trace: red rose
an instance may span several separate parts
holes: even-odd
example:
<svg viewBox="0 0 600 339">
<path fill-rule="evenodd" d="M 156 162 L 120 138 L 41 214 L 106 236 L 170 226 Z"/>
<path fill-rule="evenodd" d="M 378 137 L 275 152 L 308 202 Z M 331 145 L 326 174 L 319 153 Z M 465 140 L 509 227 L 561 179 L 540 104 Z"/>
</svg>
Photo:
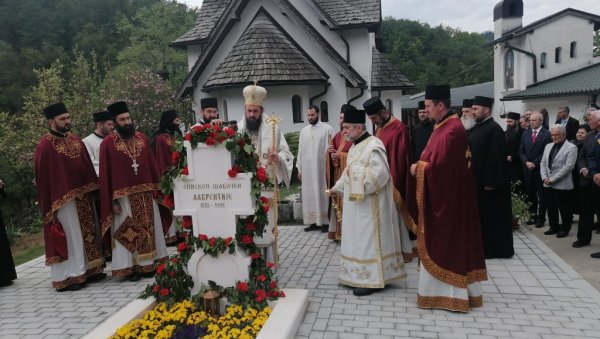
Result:
<svg viewBox="0 0 600 339">
<path fill-rule="evenodd" d="M 185 229 L 190 229 L 192 226 L 192 218 L 189 216 L 184 216 L 182 222 L 182 227 Z"/>
<path fill-rule="evenodd" d="M 180 156 L 179 152 L 175 151 L 173 152 L 172 152 L 171 156 L 172 164 L 174 164 L 174 165 L 178 163 Z"/>
<path fill-rule="evenodd" d="M 208 137 L 205 142 L 207 144 L 205 145 L 211 146 L 215 145 L 215 139 L 212 137 Z"/>
<path fill-rule="evenodd" d="M 183 175 L 187 175 L 185 176 L 189 175 L 189 172 L 187 164 L 181 171 L 182 176 Z"/>
<path fill-rule="evenodd" d="M 229 137 L 233 136 L 234 134 L 235 136 L 235 132 L 232 128 L 226 127 L 228 128 L 224 128 L 223 130 L 227 135 Z"/>
<path fill-rule="evenodd" d="M 166 267 L 166 265 L 164 264 L 159 264 L 156 270 L 156 273 L 160 275 L 160 273 L 161 275 Z"/>
<path fill-rule="evenodd" d="M 277 282 L 276 280 L 272 280 L 270 283 L 270 288 L 273 289 L 277 288 Z"/>
<path fill-rule="evenodd" d="M 256 176 L 258 181 L 263 183 L 267 181 L 268 177 L 266 171 L 263 167 L 259 167 L 261 168 L 258 168 Z"/>
<path fill-rule="evenodd" d="M 250 222 L 246 224 L 246 229 L 249 231 L 256 231 L 257 227 L 255 223 L 251 222 Z"/>
<path fill-rule="evenodd" d="M 262 204 L 268 204 L 269 200 L 269 199 L 263 196 L 262 196 L 259 198 Z"/>
<path fill-rule="evenodd" d="M 236 171 L 232 168 L 233 169 L 228 170 L 228 175 L 230 178 L 234 178 L 237 177 L 238 172 Z"/>
<path fill-rule="evenodd" d="M 153 286 L 152 291 L 156 293 L 157 292 L 159 291 L 161 287 L 159 286 L 161 285 L 154 285 L 154 288 Z"/>
<path fill-rule="evenodd" d="M 274 267 L 274 263 L 272 262 L 267 262 L 266 266 L 270 268 Z"/>
<path fill-rule="evenodd" d="M 261 253 L 259 252 L 254 252 L 250 254 L 250 257 L 254 260 L 259 259 L 261 257 Z"/>
<path fill-rule="evenodd" d="M 231 168 L 234 170 L 238 173 L 241 173 L 242 172 L 242 168 L 240 166 L 236 165 L 235 165 Z"/>
<path fill-rule="evenodd" d="M 253 237 L 249 235 L 243 235 L 241 238 L 242 243 L 247 244 L 252 244 L 253 242 Z"/>
<path fill-rule="evenodd" d="M 216 243 L 216 239 L 217 238 L 213 237 L 209 239 L 209 245 L 212 247 L 214 247 Z"/>
<path fill-rule="evenodd" d="M 185 242 L 180 242 L 177 247 L 178 252 L 182 252 L 188 249 L 189 249 L 189 244 L 188 244 Z"/>
<path fill-rule="evenodd" d="M 203 126 L 199 125 L 197 125 L 192 127 L 194 132 L 194 133 L 198 135 L 199 134 L 204 130 Z"/>
<path fill-rule="evenodd" d="M 220 126 L 218 125 L 212 125 L 212 128 L 214 132 L 219 132 L 220 130 Z"/>
<path fill-rule="evenodd" d="M 226 246 L 229 246 L 231 243 L 233 239 L 232 237 L 229 237 L 225 239 L 224 242 Z"/>
<path fill-rule="evenodd" d="M 266 213 L 270 212 L 269 211 L 269 205 L 263 205 L 262 208 L 263 206 L 263 211 Z"/>
<path fill-rule="evenodd" d="M 264 301 L 267 297 L 267 295 L 265 291 L 261 289 L 260 289 L 255 292 L 256 296 L 255 301 L 260 302 Z"/>
<path fill-rule="evenodd" d="M 256 277 L 257 282 L 258 281 L 262 282 L 266 281 L 267 277 L 263 274 L 262 274 Z"/>
<path fill-rule="evenodd" d="M 279 297 L 279 292 L 277 291 L 273 291 L 271 294 L 272 297 Z"/>
<path fill-rule="evenodd" d="M 198 238 L 202 241 L 204 241 L 208 240 L 208 239 L 207 235 L 203 234 L 200 234 Z"/>
<path fill-rule="evenodd" d="M 191 139 L 191 135 L 188 131 L 188 133 L 186 133 L 185 138 L 186 141 L 190 141 Z"/>
<path fill-rule="evenodd" d="M 245 145 L 245 141 L 243 139 L 239 139 L 237 142 L 240 147 L 244 147 Z"/>
<path fill-rule="evenodd" d="M 176 272 L 172 271 L 167 273 L 169 274 L 168 275 L 173 278 L 174 276 L 175 278 Z"/>
<path fill-rule="evenodd" d="M 174 257 L 169 260 L 173 263 L 178 263 L 180 262 L 179 258 L 175 257 Z"/>
<path fill-rule="evenodd" d="M 163 197 L 163 204 L 171 209 L 175 208 L 174 207 L 174 203 L 173 198 L 171 195 L 167 195 Z"/>
<path fill-rule="evenodd" d="M 283 290 L 280 290 L 279 293 L 279 297 L 285 297 L 285 294 Z"/>
<path fill-rule="evenodd" d="M 248 284 L 245 282 L 238 282 L 237 285 L 238 292 L 239 291 L 244 293 L 248 291 Z"/>
<path fill-rule="evenodd" d="M 168 296 L 170 292 L 171 291 L 167 288 L 162 288 L 160 291 L 160 295 L 163 296 Z"/>
</svg>

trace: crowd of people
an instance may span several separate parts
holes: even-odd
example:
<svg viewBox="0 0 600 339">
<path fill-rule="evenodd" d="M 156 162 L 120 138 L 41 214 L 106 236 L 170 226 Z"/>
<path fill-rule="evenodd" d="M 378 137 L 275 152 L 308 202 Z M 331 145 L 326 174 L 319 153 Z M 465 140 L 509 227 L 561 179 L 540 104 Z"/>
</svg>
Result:
<svg viewBox="0 0 600 339">
<path fill-rule="evenodd" d="M 341 241 L 339 282 L 351 287 L 355 295 L 363 296 L 378 292 L 391 282 L 406 277 L 404 264 L 419 256 L 418 306 L 425 308 L 437 308 L 463 312 L 483 304 L 481 282 L 488 278 L 484 259 L 509 258 L 514 255 L 512 231 L 514 222 L 511 206 L 511 188 L 523 193 L 531 204 L 531 223 L 543 228 L 547 214 L 549 229 L 544 234 L 564 237 L 569 233 L 574 213 L 579 213 L 579 228 L 574 248 L 589 245 L 598 208 L 600 146 L 596 133 L 600 126 L 600 110 L 590 110 L 586 126 L 569 116 L 569 107 L 559 107 L 557 122 L 549 130 L 543 126 L 545 116 L 541 112 L 507 113 L 505 132 L 492 116 L 493 99 L 481 95 L 463 102 L 462 110 L 456 114 L 451 108 L 449 85 L 427 86 L 424 101 L 419 102 L 419 124 L 411 130 L 389 112 L 378 96 L 363 102 L 363 110 L 345 103 L 339 113 L 340 133 L 320 120 L 319 106 L 308 106 L 308 125 L 300 131 L 297 161 L 298 177 L 302 183 L 303 219 L 307 231 L 323 231 L 332 240 Z M 93 115 L 95 132 L 83 139 L 70 132 L 72 120 L 64 103 L 53 104 L 43 109 L 50 128 L 37 145 L 35 156 L 36 187 L 44 225 L 46 264 L 51 267 L 52 286 L 58 291 L 77 290 L 105 278 L 105 262 L 112 261 L 112 276 L 134 281 L 153 275 L 156 263 L 168 257 L 167 246 L 178 242 L 177 224 L 160 190 L 159 179 L 172 164 L 171 153 L 177 135 L 181 135 L 181 122 L 175 110 L 163 111 L 157 131 L 149 138 L 135 128 L 126 102 L 120 101 Z M 266 168 L 270 179 L 289 186 L 294 158 L 283 135 L 276 124 L 270 124 L 262 106 L 268 92 L 255 84 L 244 88 L 244 116 L 238 131 L 248 133 L 256 150 L 261 166 Z M 226 124 L 219 118 L 216 98 L 205 98 L 200 101 L 199 124 Z M 265 236 L 267 245 L 276 241 L 274 216 L 270 210 L 270 223 Z M 374 135 L 367 133 L 367 117 L 374 126 Z M 266 256 L 276 261 L 276 254 L 267 249 Z"/>
</svg>

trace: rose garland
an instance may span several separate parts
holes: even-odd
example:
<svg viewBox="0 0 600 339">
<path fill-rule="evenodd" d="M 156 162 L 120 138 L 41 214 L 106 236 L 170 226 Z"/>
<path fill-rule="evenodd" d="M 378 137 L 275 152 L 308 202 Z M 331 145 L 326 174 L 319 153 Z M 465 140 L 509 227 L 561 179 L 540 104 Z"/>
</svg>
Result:
<svg viewBox="0 0 600 339">
<path fill-rule="evenodd" d="M 240 173 L 252 173 L 251 185 L 251 194 L 256 198 L 256 209 L 254 215 L 237 219 L 235 241 L 230 238 L 210 238 L 202 234 L 196 237 L 192 236 L 187 232 L 185 241 L 179 244 L 177 257 L 185 265 L 195 250 L 202 249 L 205 253 L 215 257 L 227 250 L 233 254 L 236 244 L 250 255 L 252 260 L 249 280 L 238 282 L 235 286 L 224 289 L 218 286 L 231 303 L 237 304 L 247 307 L 263 308 L 267 306 L 267 300 L 275 300 L 279 297 L 285 296 L 273 278 L 273 264 L 266 261 L 262 255 L 261 251 L 254 242 L 254 237 L 262 235 L 268 222 L 269 200 L 259 194 L 263 189 L 272 187 L 265 168 L 258 166 L 258 157 L 255 153 L 249 136 L 245 133 L 236 133 L 232 128 L 207 124 L 194 126 L 183 138 L 176 140 L 172 157 L 173 167 L 161 178 L 161 188 L 166 197 L 171 197 L 172 191 L 172 182 L 181 175 L 188 175 L 187 159 L 184 147 L 184 140 L 190 142 L 192 148 L 196 148 L 200 142 L 210 146 L 216 146 L 224 144 L 226 148 L 233 156 L 233 167 L 227 172 L 228 176 L 234 178 Z M 187 230 L 193 229 L 191 217 L 185 216 L 182 222 L 182 227 Z M 148 286 L 146 291 L 153 291 L 155 284 Z M 178 276 L 169 277 L 173 279 L 182 279 Z M 190 277 L 186 273 L 182 272 L 185 276 Z"/>
</svg>

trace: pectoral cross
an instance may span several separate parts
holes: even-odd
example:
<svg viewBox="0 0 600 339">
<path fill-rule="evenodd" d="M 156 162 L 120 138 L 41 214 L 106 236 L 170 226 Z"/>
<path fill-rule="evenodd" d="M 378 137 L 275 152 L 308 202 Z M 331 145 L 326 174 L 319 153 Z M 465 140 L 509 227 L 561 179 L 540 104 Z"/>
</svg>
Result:
<svg viewBox="0 0 600 339">
<path fill-rule="evenodd" d="M 139 165 L 136 160 L 137 159 L 133 159 L 133 162 L 131 166 L 133 168 L 135 176 L 136 175 L 138 175 L 138 169 Z"/>
</svg>

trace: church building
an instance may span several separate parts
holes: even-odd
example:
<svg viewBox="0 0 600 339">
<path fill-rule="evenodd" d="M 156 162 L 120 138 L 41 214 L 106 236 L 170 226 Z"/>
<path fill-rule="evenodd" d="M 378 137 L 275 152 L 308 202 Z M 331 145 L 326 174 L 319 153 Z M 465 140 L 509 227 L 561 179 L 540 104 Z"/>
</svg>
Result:
<svg viewBox="0 0 600 339">
<path fill-rule="evenodd" d="M 568 8 L 523 27 L 523 0 L 505 0 L 497 3 L 493 10 L 494 30 L 494 40 L 490 43 L 494 48 L 494 95 L 495 101 L 494 113 L 501 114 L 511 111 L 523 113 L 526 109 L 540 110 L 545 107 L 548 111 L 551 124 L 555 121 L 558 106 L 570 106 L 571 116 L 580 119 L 591 104 L 598 104 L 597 97 L 600 92 L 600 58 L 595 57 L 594 35 L 600 28 L 600 16 L 574 9 Z"/>
<path fill-rule="evenodd" d="M 218 99 L 221 120 L 241 120 L 243 116 L 242 88 L 255 82 L 267 89 L 268 95 L 264 105 L 266 114 L 275 114 L 283 119 L 281 127 L 284 132 L 298 131 L 307 124 L 306 111 L 310 103 L 321 107 L 321 120 L 338 129 L 337 117 L 342 104 L 349 103 L 361 109 L 364 101 L 373 96 L 380 96 L 392 113 L 400 114 L 400 99 L 404 90 L 414 86 L 406 77 L 399 73 L 383 55 L 381 33 L 382 20 L 381 0 L 203 0 L 196 26 L 172 43 L 173 47 L 187 49 L 189 72 L 176 97 L 192 94 L 194 111 L 198 112 L 200 99 L 213 96 Z"/>
</svg>

